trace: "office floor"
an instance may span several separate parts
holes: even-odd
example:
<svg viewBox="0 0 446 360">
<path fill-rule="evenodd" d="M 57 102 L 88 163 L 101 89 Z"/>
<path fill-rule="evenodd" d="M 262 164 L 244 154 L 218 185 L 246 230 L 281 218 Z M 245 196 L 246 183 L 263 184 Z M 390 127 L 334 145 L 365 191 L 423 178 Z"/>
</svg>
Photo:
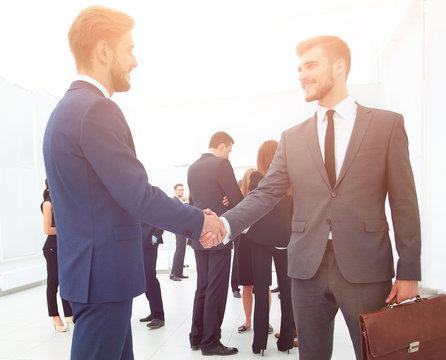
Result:
<svg viewBox="0 0 446 360">
<path fill-rule="evenodd" d="M 56 333 L 46 311 L 45 285 L 35 287 L 0 297 L 0 360 L 62 360 L 69 359 L 72 331 L 65 333 Z M 144 295 L 134 298 L 132 322 L 134 354 L 136 360 L 193 359 L 202 359 L 201 351 L 191 351 L 188 340 L 190 328 L 193 298 L 195 289 L 196 273 L 192 268 L 184 272 L 191 277 L 181 282 L 170 281 L 167 272 L 158 275 L 161 284 L 166 318 L 166 325 L 160 329 L 150 330 L 138 319 L 149 314 L 148 303 Z M 260 355 L 255 355 L 251 352 L 252 330 L 244 334 L 238 334 L 237 329 L 243 322 L 244 318 L 241 299 L 234 298 L 229 290 L 225 316 L 222 328 L 222 344 L 238 347 L 239 354 L 224 358 L 245 359 L 260 359 Z M 341 315 L 337 314 L 333 360 L 346 360 L 355 359 L 350 342 L 347 329 Z M 270 334 L 264 359 L 298 359 L 297 349 L 293 349 L 290 354 L 279 352 L 276 347 L 274 336 Z M 270 316 L 270 321 L 276 332 L 280 324 L 280 309 L 277 294 L 273 294 Z"/>
</svg>

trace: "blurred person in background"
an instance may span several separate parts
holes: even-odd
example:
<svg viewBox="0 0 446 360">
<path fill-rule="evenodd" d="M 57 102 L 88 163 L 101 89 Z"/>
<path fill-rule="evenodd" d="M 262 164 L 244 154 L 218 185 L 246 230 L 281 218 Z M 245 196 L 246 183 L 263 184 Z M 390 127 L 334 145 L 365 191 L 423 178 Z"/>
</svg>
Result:
<svg viewBox="0 0 446 360">
<path fill-rule="evenodd" d="M 43 201 L 41 204 L 41 210 L 43 214 L 43 222 L 45 235 L 48 235 L 43 247 L 43 254 L 45 258 L 47 267 L 47 287 L 46 291 L 47 299 L 48 313 L 52 320 L 56 331 L 63 332 L 67 331 L 70 325 L 74 325 L 73 320 L 73 315 L 70 303 L 62 298 L 62 305 L 67 326 L 65 326 L 61 319 L 58 311 L 57 298 L 57 294 L 59 285 L 58 270 L 57 243 L 57 239 L 55 223 L 53 213 L 50 193 L 47 180 L 45 178 L 45 183 L 46 187 L 43 193 Z"/>
</svg>

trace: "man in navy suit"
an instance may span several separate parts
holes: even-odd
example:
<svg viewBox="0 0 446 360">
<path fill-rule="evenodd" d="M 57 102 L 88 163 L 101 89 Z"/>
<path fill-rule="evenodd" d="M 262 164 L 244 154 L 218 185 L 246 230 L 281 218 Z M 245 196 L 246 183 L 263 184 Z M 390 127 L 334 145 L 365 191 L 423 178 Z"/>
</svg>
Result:
<svg viewBox="0 0 446 360">
<path fill-rule="evenodd" d="M 72 343 L 71 360 L 100 359 L 133 359 L 132 341 L 130 321 L 133 297 L 146 291 L 143 263 L 141 223 L 187 236 L 194 241 L 200 240 L 206 247 L 220 241 L 225 232 L 220 229 L 221 223 L 209 210 L 204 214 L 198 209 L 178 203 L 159 189 L 150 185 L 144 167 L 137 159 L 131 133 L 120 109 L 110 98 L 113 93 L 130 90 L 130 71 L 138 65 L 133 53 L 132 29 L 135 21 L 125 13 L 108 8 L 95 6 L 84 9 L 74 21 L 69 31 L 69 42 L 79 76 L 56 107 L 48 121 L 43 144 L 43 152 L 48 181 L 52 193 L 55 218 L 57 223 L 59 272 L 61 296 L 69 301 L 73 307 L 75 327 Z"/>
<path fill-rule="evenodd" d="M 202 355 L 229 355 L 237 353 L 238 349 L 224 346 L 220 343 L 221 327 L 224 315 L 228 290 L 231 255 L 231 244 L 225 245 L 221 244 L 211 250 L 205 249 L 197 241 L 191 244 L 194 249 L 197 267 L 197 287 L 194 300 L 193 316 L 190 337 L 190 342 L 193 349 L 201 348 Z M 219 215 L 228 209 L 226 205 L 229 201 L 229 207 L 233 207 L 243 199 L 242 195 L 234 175 L 233 169 L 228 159 L 234 141 L 226 132 L 218 132 L 212 136 L 209 145 L 209 152 L 205 153 L 195 162 L 191 165 L 188 171 L 188 183 L 192 204 L 201 209 L 209 208 Z M 223 201 L 225 195 L 228 201 Z"/>
</svg>

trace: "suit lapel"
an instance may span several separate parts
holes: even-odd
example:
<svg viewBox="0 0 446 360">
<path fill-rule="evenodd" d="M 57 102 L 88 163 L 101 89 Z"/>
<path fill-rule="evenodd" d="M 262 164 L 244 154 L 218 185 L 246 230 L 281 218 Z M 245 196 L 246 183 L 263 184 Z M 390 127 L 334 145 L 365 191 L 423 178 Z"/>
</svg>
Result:
<svg viewBox="0 0 446 360">
<path fill-rule="evenodd" d="M 315 165 L 322 177 L 326 184 L 331 188 L 330 183 L 322 157 L 321 150 L 318 138 L 317 127 L 317 113 L 309 120 L 307 128 L 308 133 L 306 135 L 307 143 L 310 150 L 310 153 L 313 159 Z"/>
<path fill-rule="evenodd" d="M 371 110 L 362 106 L 357 103 L 357 113 L 354 126 L 352 132 L 349 143 L 341 170 L 335 185 L 335 188 L 342 180 L 346 173 L 350 167 L 358 151 L 367 130 L 371 120 L 372 116 Z"/>
</svg>

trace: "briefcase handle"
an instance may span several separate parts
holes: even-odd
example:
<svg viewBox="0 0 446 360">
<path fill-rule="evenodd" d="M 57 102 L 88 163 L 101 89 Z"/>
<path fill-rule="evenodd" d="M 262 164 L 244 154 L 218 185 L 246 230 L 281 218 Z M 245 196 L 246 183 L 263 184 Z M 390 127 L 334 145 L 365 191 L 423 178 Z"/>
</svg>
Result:
<svg viewBox="0 0 446 360">
<path fill-rule="evenodd" d="M 416 297 L 403 301 L 400 303 L 387 304 L 385 308 L 392 309 L 395 307 L 406 304 L 413 303 L 422 302 L 423 300 L 420 295 L 417 295 Z"/>
</svg>

